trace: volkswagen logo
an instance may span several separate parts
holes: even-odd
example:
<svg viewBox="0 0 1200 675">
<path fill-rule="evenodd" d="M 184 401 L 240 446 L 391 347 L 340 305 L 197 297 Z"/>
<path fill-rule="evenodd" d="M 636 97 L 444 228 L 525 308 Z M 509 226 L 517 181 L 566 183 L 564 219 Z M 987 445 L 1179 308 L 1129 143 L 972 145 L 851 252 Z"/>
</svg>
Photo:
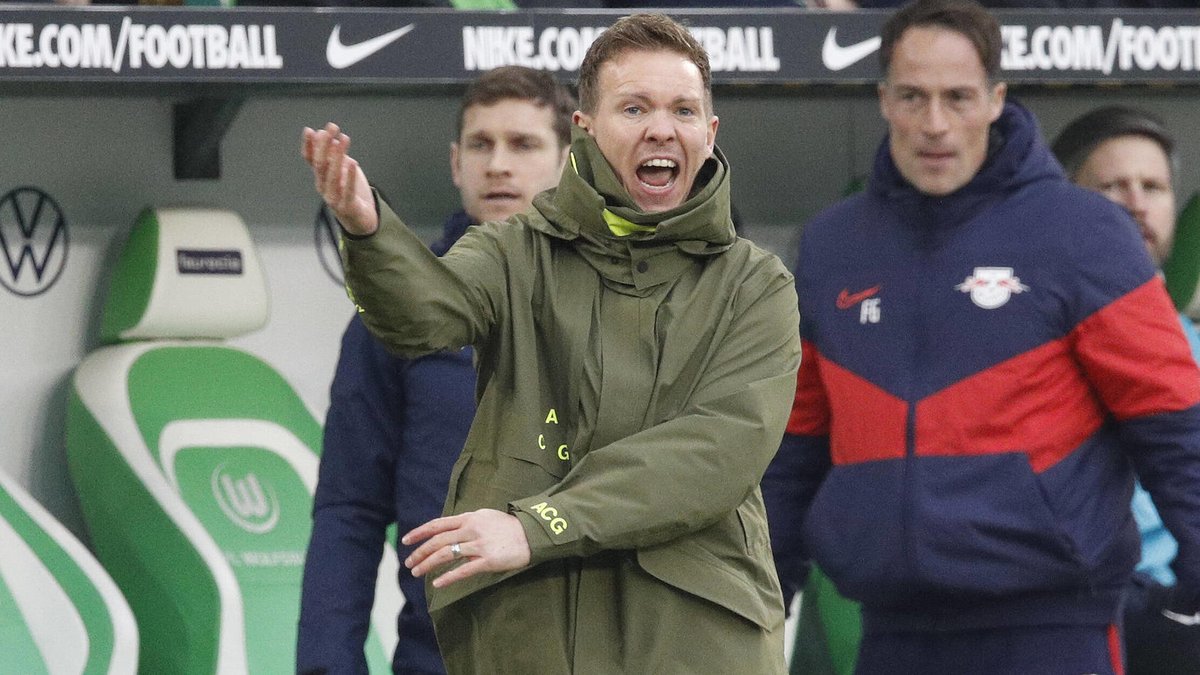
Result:
<svg viewBox="0 0 1200 675">
<path fill-rule="evenodd" d="M 58 280 L 65 266 L 68 246 L 67 224 L 62 210 L 54 199 L 40 189 L 32 187 L 19 187 L 0 197 L 0 248 L 3 258 L 0 268 L 0 284 L 16 295 L 28 297 L 42 294 Z"/>
</svg>

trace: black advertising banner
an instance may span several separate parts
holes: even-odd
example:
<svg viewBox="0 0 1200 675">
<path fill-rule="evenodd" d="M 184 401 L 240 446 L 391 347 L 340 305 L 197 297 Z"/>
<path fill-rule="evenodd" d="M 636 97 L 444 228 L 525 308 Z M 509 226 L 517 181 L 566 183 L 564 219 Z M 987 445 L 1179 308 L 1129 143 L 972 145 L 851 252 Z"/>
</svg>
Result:
<svg viewBox="0 0 1200 675">
<path fill-rule="evenodd" d="M 483 70 L 516 63 L 551 71 L 573 81 L 587 46 L 619 13 L 570 11 L 465 12 L 450 10 L 251 9 L 130 7 L 42 8 L 0 7 L 0 82 L 192 83 L 311 85 L 410 85 L 466 82 Z M 1004 78 L 1013 83 L 1095 83 L 1114 82 L 1200 84 L 1200 10 L 1150 11 L 1001 11 Z M 796 10 L 758 11 L 721 9 L 673 13 L 687 24 L 709 52 L 716 83 L 803 84 L 862 84 L 878 78 L 878 31 L 887 13 L 875 11 L 839 13 Z"/>
</svg>

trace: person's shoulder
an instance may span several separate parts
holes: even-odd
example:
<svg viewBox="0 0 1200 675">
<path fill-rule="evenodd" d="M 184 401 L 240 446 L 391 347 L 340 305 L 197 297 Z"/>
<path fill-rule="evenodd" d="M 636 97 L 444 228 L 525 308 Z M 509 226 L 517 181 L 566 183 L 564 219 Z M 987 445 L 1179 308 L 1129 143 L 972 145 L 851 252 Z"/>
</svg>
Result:
<svg viewBox="0 0 1200 675">
<path fill-rule="evenodd" d="M 818 261 L 833 251 L 844 251 L 855 233 L 878 232 L 885 221 L 890 217 L 886 212 L 886 204 L 880 205 L 882 201 L 864 191 L 848 196 L 826 207 L 804 222 L 800 229 L 795 259 L 798 265 L 807 251 L 817 256 Z M 811 263 L 802 265 L 797 269 L 810 269 L 814 267 Z"/>
<path fill-rule="evenodd" d="M 1024 229 L 1017 234 L 1067 265 L 1062 268 L 1089 276 L 1104 270 L 1122 275 L 1130 274 L 1139 280 L 1154 273 L 1153 266 L 1146 254 L 1139 227 L 1128 211 L 1099 192 L 1078 186 L 1065 180 L 1052 182 L 1041 189 L 1040 196 L 1030 208 L 1016 212 L 1011 221 Z"/>
<path fill-rule="evenodd" d="M 514 215 L 504 220 L 486 221 L 473 227 L 477 236 L 482 236 L 496 241 L 501 244 L 510 246 L 519 242 L 535 242 L 547 237 L 552 237 L 556 226 L 535 210 L 529 210 Z"/>
<path fill-rule="evenodd" d="M 819 211 L 804 224 L 803 228 L 806 233 L 820 234 L 830 230 L 840 230 L 848 222 L 860 220 L 871 207 L 873 196 L 864 191 L 843 198 Z"/>
<path fill-rule="evenodd" d="M 1138 227 L 1132 216 L 1125 208 L 1096 191 L 1064 181 L 1049 192 L 1040 209 L 1047 217 L 1057 222 L 1073 242 L 1083 238 L 1097 240 L 1119 240 L 1123 242 L 1137 244 L 1133 247 L 1140 250 L 1141 240 Z"/>
<path fill-rule="evenodd" d="M 745 238 L 738 237 L 722 257 L 733 263 L 728 284 L 721 284 L 737 291 L 736 296 L 752 301 L 780 287 L 794 288 L 794 277 L 778 255 Z"/>
<path fill-rule="evenodd" d="M 755 274 L 766 274 L 770 275 L 781 273 L 791 275 L 777 254 L 748 239 L 738 236 L 730 248 L 730 253 L 734 253 L 744 259 L 744 269 Z"/>
<path fill-rule="evenodd" d="M 507 238 L 513 234 L 513 224 L 520 225 L 524 222 L 520 220 L 520 215 L 513 216 L 505 220 L 490 220 L 481 222 L 474 225 L 468 230 L 468 234 L 477 237 L 483 236 L 488 238 L 499 239 Z"/>
<path fill-rule="evenodd" d="M 1033 184 L 1029 190 L 1017 192 L 1012 198 L 1018 204 L 1059 220 L 1084 224 L 1098 217 L 1105 218 L 1116 218 L 1123 212 L 1122 208 L 1100 193 L 1077 185 L 1066 179 L 1040 181 Z"/>
<path fill-rule="evenodd" d="M 500 261 L 507 266 L 523 266 L 528 258 L 545 247 L 544 239 L 548 236 L 537 226 L 535 220 L 541 217 L 535 213 L 525 212 L 511 216 L 507 219 L 486 221 L 473 225 L 456 244 L 456 248 Z"/>
</svg>

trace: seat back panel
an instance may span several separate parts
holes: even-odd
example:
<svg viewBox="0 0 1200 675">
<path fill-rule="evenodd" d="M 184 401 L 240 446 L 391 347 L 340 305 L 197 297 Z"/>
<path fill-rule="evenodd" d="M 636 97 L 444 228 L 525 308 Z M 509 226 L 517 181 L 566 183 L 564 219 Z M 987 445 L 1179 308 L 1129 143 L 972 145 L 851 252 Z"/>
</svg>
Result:
<svg viewBox="0 0 1200 675">
<path fill-rule="evenodd" d="M 294 391 L 270 366 L 242 350 L 207 342 L 166 341 L 105 347 L 88 357 L 77 371 L 68 434 L 69 456 L 85 514 L 100 556 L 111 567 L 129 567 L 125 573 L 112 572 L 127 593 L 145 631 L 166 632 L 172 645 L 184 644 L 204 656 L 183 658 L 179 650 L 147 643 L 146 663 L 170 672 L 285 672 L 293 668 L 304 552 L 311 532 L 312 497 L 317 479 L 321 428 Z M 387 669 L 387 655 L 374 629 L 368 643 L 369 662 Z"/>
<path fill-rule="evenodd" d="M 37 617 L 30 617 L 26 615 L 30 609 L 37 610 L 28 606 L 31 598 L 13 594 L 29 586 L 27 580 L 17 580 L 14 567 L 29 567 L 29 560 L 33 555 L 21 538 L 6 521 L 0 518 L 0 551 L 4 551 L 5 564 L 0 565 L 0 649 L 6 669 L 11 668 L 13 672 L 40 674 L 48 673 L 46 658 L 42 655 L 49 645 L 42 644 L 35 635 L 37 628 L 30 623 L 31 619 L 36 621 Z M 47 601 L 57 604 L 56 597 Z M 79 672 L 79 664 L 74 669 Z"/>
<path fill-rule="evenodd" d="M 27 672 L 38 669 L 18 661 L 24 655 L 40 654 L 37 661 L 54 673 L 133 673 L 137 666 L 138 639 L 132 613 L 115 584 L 87 549 L 39 503 L 8 477 L 0 473 L 0 571 L 0 615 L 0 641 L 5 667 L 20 662 L 23 666 L 10 672 Z"/>
</svg>

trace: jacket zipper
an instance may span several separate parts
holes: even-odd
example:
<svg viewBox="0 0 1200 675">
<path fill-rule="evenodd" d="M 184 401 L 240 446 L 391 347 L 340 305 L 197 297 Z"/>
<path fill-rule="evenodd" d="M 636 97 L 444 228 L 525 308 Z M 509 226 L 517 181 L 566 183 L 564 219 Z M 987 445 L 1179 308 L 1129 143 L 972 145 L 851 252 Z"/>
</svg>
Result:
<svg viewBox="0 0 1200 675">
<path fill-rule="evenodd" d="M 928 199 L 923 197 L 919 201 L 915 213 L 921 215 L 916 220 L 916 280 L 912 311 L 913 347 L 912 373 L 906 411 L 905 452 L 901 481 L 903 496 L 901 528 L 904 543 L 907 578 L 917 579 L 916 531 L 916 503 L 919 497 L 919 490 L 916 485 L 915 470 L 917 434 L 917 404 L 924 389 L 924 375 L 929 364 L 926 319 L 928 315 L 926 308 L 930 263 L 936 239 L 935 222 L 927 215 L 930 211 L 926 206 Z"/>
</svg>

